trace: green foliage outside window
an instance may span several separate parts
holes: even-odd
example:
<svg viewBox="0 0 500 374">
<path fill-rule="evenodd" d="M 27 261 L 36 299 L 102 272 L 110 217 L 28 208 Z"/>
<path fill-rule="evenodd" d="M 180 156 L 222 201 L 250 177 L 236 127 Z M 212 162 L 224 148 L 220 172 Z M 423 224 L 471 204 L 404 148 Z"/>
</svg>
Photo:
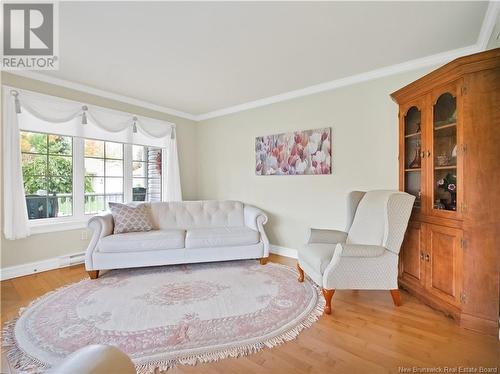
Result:
<svg viewBox="0 0 500 374">
<path fill-rule="evenodd" d="M 25 191 L 27 195 L 36 194 L 38 190 L 46 190 L 50 195 L 55 194 L 72 194 L 72 138 L 54 135 L 49 135 L 38 133 L 21 132 L 21 149 L 23 153 L 23 158 L 22 167 Z M 85 177 L 84 188 L 86 193 L 90 193 L 94 192 L 90 177 Z"/>
</svg>

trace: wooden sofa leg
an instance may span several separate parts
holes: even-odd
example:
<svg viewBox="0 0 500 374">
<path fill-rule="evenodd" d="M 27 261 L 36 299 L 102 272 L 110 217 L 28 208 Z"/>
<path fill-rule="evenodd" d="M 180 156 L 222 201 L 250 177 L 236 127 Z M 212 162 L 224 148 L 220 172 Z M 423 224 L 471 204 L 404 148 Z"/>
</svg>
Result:
<svg viewBox="0 0 500 374">
<path fill-rule="evenodd" d="M 331 301 L 333 296 L 335 292 L 335 289 L 328 289 L 322 288 L 322 292 L 326 302 L 324 309 L 324 313 L 328 315 L 332 314 L 331 313 Z"/>
<path fill-rule="evenodd" d="M 299 274 L 298 280 L 299 282 L 303 282 L 304 280 L 304 272 L 300 266 L 298 262 L 296 266 Z"/>
<path fill-rule="evenodd" d="M 90 278 L 91 279 L 97 279 L 99 274 L 99 270 L 93 270 L 91 271 L 87 271 Z"/>
<path fill-rule="evenodd" d="M 268 261 L 268 257 L 262 257 L 264 258 L 260 258 L 260 264 L 262 265 L 266 265 Z"/>
<path fill-rule="evenodd" d="M 394 289 L 390 290 L 394 305 L 397 307 L 401 306 L 401 300 L 400 293 L 399 289 Z"/>
</svg>

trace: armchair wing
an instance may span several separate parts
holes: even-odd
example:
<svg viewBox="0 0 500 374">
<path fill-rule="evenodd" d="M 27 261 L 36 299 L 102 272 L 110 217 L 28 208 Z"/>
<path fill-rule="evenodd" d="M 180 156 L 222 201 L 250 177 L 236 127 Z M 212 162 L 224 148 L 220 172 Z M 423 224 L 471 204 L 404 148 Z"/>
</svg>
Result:
<svg viewBox="0 0 500 374">
<path fill-rule="evenodd" d="M 267 258 L 269 255 L 269 241 L 265 232 L 264 227 L 268 220 L 267 215 L 260 209 L 250 205 L 244 205 L 244 221 L 246 226 L 250 228 L 259 232 L 264 247 L 263 258 Z"/>
</svg>

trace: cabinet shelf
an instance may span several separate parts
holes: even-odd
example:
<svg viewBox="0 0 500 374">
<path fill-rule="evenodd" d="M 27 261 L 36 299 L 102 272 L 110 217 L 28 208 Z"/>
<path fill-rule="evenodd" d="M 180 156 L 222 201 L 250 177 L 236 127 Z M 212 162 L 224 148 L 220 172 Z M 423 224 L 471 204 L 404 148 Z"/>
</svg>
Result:
<svg viewBox="0 0 500 374">
<path fill-rule="evenodd" d="M 417 133 L 413 133 L 405 135 L 405 138 L 409 138 L 417 136 L 420 136 L 421 134 L 421 132 L 415 132 Z"/>
<path fill-rule="evenodd" d="M 455 169 L 458 167 L 455 165 L 448 165 L 444 166 L 437 166 L 433 168 L 436 170 L 442 170 Z"/>
<path fill-rule="evenodd" d="M 421 171 L 421 168 L 409 168 L 405 169 L 405 172 L 412 172 Z"/>
<path fill-rule="evenodd" d="M 437 131 L 448 128 L 456 127 L 456 122 L 454 123 L 452 123 L 438 126 L 434 128 L 434 131 Z"/>
</svg>

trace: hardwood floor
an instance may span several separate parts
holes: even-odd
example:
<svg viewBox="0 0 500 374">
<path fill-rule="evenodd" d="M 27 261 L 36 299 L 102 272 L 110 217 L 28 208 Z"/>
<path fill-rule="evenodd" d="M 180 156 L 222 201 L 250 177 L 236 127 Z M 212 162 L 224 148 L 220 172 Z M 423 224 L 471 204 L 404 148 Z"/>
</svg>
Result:
<svg viewBox="0 0 500 374">
<path fill-rule="evenodd" d="M 478 367 L 496 367 L 499 372 L 500 358 L 500 343 L 496 338 L 475 333 L 459 327 L 443 315 L 422 304 L 406 293 L 402 292 L 402 306 L 395 309 L 389 292 L 369 291 L 349 291 L 337 290 L 332 301 L 332 315 L 324 316 L 310 328 L 303 331 L 296 340 L 272 349 L 266 349 L 250 356 L 234 359 L 226 359 L 219 362 L 194 366 L 179 366 L 169 371 L 170 374 L 191 373 L 239 373 L 399 373 L 399 367 L 418 367 Z M 25 306 L 32 300 L 56 288 L 79 280 L 87 276 L 82 265 L 13 279 L 1 282 L 1 323 L 16 317 L 20 307 Z M 271 255 L 270 261 L 295 266 L 295 260 Z M 8 368 L 3 361 L 2 372 L 8 372 Z"/>
</svg>

